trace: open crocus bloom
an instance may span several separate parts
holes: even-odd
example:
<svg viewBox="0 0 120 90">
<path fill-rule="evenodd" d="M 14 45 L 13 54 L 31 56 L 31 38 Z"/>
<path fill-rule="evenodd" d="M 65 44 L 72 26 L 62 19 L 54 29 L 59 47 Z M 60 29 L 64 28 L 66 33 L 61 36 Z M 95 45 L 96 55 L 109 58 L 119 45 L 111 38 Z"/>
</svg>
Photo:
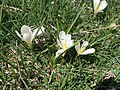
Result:
<svg viewBox="0 0 120 90">
<path fill-rule="evenodd" d="M 41 29 L 38 31 L 38 28 L 35 29 L 34 31 L 32 32 L 31 28 L 28 26 L 27 25 L 24 25 L 21 27 L 21 34 L 18 33 L 18 31 L 15 31 L 17 35 L 24 41 L 25 41 L 28 45 L 31 45 L 32 44 L 32 41 L 35 37 L 36 36 L 36 33 L 37 35 L 40 35 L 41 33 L 44 32 L 44 27 L 42 26 Z M 38 33 L 37 33 L 38 32 Z"/>
<path fill-rule="evenodd" d="M 95 15 L 99 12 L 104 12 L 102 10 L 106 8 L 108 3 L 104 0 L 100 2 L 100 0 L 93 0 L 94 6 L 94 15 Z"/>
<path fill-rule="evenodd" d="M 86 41 L 85 40 L 81 46 L 79 42 L 75 47 L 76 50 L 79 55 L 85 55 L 90 54 L 95 52 L 95 50 L 96 49 L 92 48 L 85 50 L 89 43 Z"/>
<path fill-rule="evenodd" d="M 74 43 L 72 39 L 71 41 L 71 35 L 69 34 L 65 34 L 64 30 L 63 32 L 62 30 L 59 34 L 59 39 L 57 39 L 57 45 L 60 46 L 61 49 L 56 52 L 56 57 L 57 57 L 62 53 L 69 48 L 73 46 Z M 63 53 L 63 55 L 64 55 L 64 54 Z"/>
</svg>

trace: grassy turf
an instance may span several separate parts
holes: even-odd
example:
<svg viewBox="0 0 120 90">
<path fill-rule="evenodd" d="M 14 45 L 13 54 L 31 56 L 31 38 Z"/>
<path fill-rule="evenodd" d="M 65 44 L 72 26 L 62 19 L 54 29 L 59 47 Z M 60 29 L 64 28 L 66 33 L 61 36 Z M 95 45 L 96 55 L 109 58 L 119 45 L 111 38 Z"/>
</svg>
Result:
<svg viewBox="0 0 120 90">
<path fill-rule="evenodd" d="M 94 19 L 93 16 L 93 11 L 91 8 L 93 7 L 92 0 L 49 0 L 1 0 L 0 3 L 0 89 L 7 90 L 7 89 L 14 90 L 18 89 L 19 90 L 33 89 L 38 90 L 96 90 L 109 90 L 113 89 L 118 90 L 120 89 L 120 31 L 120 27 L 105 29 L 101 30 L 95 28 L 101 28 L 109 26 L 110 24 L 114 22 L 118 25 L 120 24 L 120 0 L 109 0 L 107 8 L 105 9 L 103 13 L 99 13 Z M 58 49 L 56 45 L 57 45 L 56 40 L 60 31 L 64 30 L 67 34 L 68 33 L 72 34 L 72 38 L 77 42 L 78 40 L 83 41 L 81 40 L 86 40 L 90 43 L 88 47 L 93 47 L 96 49 L 96 53 L 84 56 L 78 56 L 74 48 L 75 47 L 70 48 L 66 53 L 64 57 L 60 57 L 57 59 L 55 59 L 55 54 Z M 37 44 L 35 41 L 33 42 L 34 46 L 33 50 L 30 50 L 26 44 L 26 43 L 20 40 L 15 33 L 15 29 L 19 31 L 22 25 L 27 25 L 37 27 L 41 27 L 43 24 L 46 33 L 36 38 Z M 105 80 L 104 77 L 109 70 L 114 73 L 116 77 Z M 90 32 L 92 33 L 82 31 L 92 30 L 90 29 L 97 29 Z M 52 28 L 53 25 L 56 29 Z M 19 8 L 16 10 L 14 9 Z"/>
</svg>

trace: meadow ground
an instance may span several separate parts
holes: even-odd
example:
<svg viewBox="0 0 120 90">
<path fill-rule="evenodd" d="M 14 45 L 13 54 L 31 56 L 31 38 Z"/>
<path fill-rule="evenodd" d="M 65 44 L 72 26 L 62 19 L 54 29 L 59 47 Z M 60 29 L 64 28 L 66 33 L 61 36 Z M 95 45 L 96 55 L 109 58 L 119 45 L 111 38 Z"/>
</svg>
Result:
<svg viewBox="0 0 120 90">
<path fill-rule="evenodd" d="M 120 26 L 119 28 L 120 20 L 120 0 L 107 0 L 108 4 L 107 8 L 104 9 L 104 12 L 98 13 L 96 17 L 93 17 L 93 4 L 92 0 L 0 0 L 0 90 L 43 90 L 120 90 Z M 96 52 L 92 54 L 82 56 L 82 55 L 78 56 L 75 50 L 74 46 L 67 50 L 64 57 L 61 56 L 56 59 L 55 54 L 58 49 L 56 40 L 58 37 L 60 31 L 64 31 L 72 35 L 72 39 L 74 39 L 74 42 L 85 40 L 89 41 L 89 46 L 86 48 L 95 48 Z M 45 33 L 41 35 L 36 37 L 36 38 L 33 42 L 33 49 L 30 49 L 25 42 L 18 37 L 15 32 L 16 30 L 20 32 L 22 25 L 27 25 L 31 26 L 38 27 L 44 26 L 45 30 Z M 118 26 L 114 27 L 110 27 L 111 23 L 114 23 Z"/>
</svg>

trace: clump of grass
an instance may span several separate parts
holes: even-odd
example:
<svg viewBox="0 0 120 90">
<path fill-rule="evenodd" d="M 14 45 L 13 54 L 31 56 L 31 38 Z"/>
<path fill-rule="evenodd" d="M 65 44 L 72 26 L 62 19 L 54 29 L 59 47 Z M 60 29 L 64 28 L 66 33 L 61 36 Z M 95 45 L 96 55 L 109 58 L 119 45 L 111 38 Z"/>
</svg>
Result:
<svg viewBox="0 0 120 90">
<path fill-rule="evenodd" d="M 120 50 L 119 37 L 120 33 L 119 23 L 120 25 L 119 18 L 120 20 L 119 13 L 120 6 L 119 0 L 110 0 L 107 7 L 103 13 L 98 13 L 94 19 L 93 16 L 93 10 L 91 10 L 92 6 L 92 1 L 78 0 L 60 0 L 62 1 L 56 0 L 51 1 L 45 0 L 26 0 L 21 1 L 17 0 L 2 0 L 0 3 L 0 89 L 33 89 L 39 90 L 42 89 L 48 89 L 52 90 L 56 89 L 65 90 L 72 90 L 77 89 L 86 90 L 90 90 L 97 89 L 95 90 L 119 89 L 120 87 L 120 70 L 119 72 L 120 63 L 119 58 Z M 74 47 L 72 47 L 65 53 L 64 57 L 60 56 L 59 58 L 55 59 L 55 54 L 58 49 L 56 45 L 56 40 L 58 37 L 60 31 L 64 31 L 72 35 L 72 39 L 76 42 L 84 40 L 89 41 L 90 45 L 89 47 L 93 47 L 97 50 L 94 54 L 83 56 L 77 56 L 77 52 L 76 52 Z M 36 37 L 36 38 L 33 42 L 33 46 L 34 46 L 32 50 L 28 47 L 26 43 L 20 40 L 15 33 L 16 29 L 19 32 L 22 25 L 26 25 L 31 26 L 40 27 L 43 25 L 45 28 L 45 34 L 41 36 Z M 104 79 L 109 71 L 111 71 L 115 76 L 108 79 Z M 109 27 L 112 22 L 116 23 L 115 27 Z"/>
</svg>

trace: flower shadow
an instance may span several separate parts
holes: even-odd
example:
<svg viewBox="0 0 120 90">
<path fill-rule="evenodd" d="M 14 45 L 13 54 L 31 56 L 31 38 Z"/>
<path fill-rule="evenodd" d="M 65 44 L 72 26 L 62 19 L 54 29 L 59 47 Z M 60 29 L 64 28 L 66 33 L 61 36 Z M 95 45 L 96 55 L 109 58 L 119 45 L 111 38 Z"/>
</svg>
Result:
<svg viewBox="0 0 120 90">
<path fill-rule="evenodd" d="M 92 55 L 84 55 L 86 56 L 81 56 L 80 59 L 83 59 L 91 64 L 92 64 L 97 61 L 98 58 Z"/>
<path fill-rule="evenodd" d="M 73 63 L 77 61 L 83 62 L 82 61 L 85 63 L 93 64 L 95 61 L 96 63 L 96 61 L 98 58 L 90 54 L 91 55 L 81 55 L 77 56 L 77 52 L 76 52 L 75 48 L 71 48 L 68 53 L 67 51 L 64 57 L 65 61 L 65 62 L 69 62 Z"/>
</svg>

